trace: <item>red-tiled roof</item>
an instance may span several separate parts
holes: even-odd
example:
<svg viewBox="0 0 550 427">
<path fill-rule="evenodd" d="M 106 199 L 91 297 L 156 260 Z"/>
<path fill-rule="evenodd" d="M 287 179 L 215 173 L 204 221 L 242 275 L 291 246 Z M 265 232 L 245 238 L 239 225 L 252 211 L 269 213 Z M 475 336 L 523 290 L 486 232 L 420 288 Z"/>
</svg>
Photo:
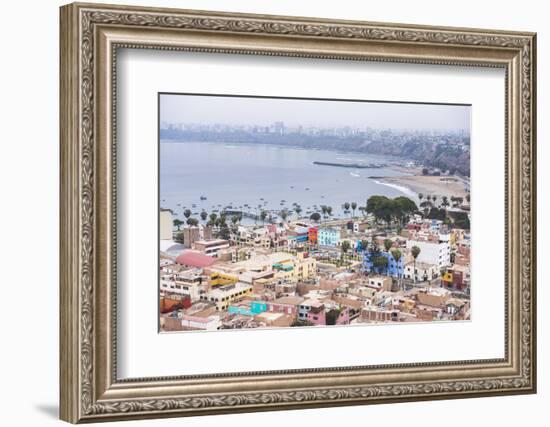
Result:
<svg viewBox="0 0 550 427">
<path fill-rule="evenodd" d="M 189 266 L 202 268 L 210 266 L 216 262 L 214 258 L 196 251 L 186 250 L 181 253 L 176 259 L 176 263 Z"/>
</svg>

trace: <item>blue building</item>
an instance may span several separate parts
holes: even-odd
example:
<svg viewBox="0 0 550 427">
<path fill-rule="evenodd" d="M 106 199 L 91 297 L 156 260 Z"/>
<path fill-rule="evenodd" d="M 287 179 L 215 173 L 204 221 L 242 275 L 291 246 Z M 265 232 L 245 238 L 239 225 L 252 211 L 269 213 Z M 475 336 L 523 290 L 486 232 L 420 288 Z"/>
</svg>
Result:
<svg viewBox="0 0 550 427">
<path fill-rule="evenodd" d="M 236 304 L 228 306 L 228 314 L 239 314 L 243 315 L 252 316 L 259 314 L 267 310 L 267 304 L 262 301 L 252 301 L 245 304 Z"/>
<path fill-rule="evenodd" d="M 402 277 L 404 272 L 405 264 L 405 257 L 402 255 L 400 259 L 396 261 L 391 253 L 391 252 L 380 251 L 376 252 L 369 251 L 365 251 L 363 258 L 363 268 L 365 272 L 371 273 L 386 274 L 395 277 Z M 385 257 L 388 261 L 387 268 L 379 267 L 374 266 L 374 259 L 377 257 Z"/>
<path fill-rule="evenodd" d="M 337 246 L 340 240 L 340 231 L 336 229 L 332 228 L 320 228 L 318 231 L 318 244 L 321 246 L 330 246 L 334 247 Z"/>
</svg>

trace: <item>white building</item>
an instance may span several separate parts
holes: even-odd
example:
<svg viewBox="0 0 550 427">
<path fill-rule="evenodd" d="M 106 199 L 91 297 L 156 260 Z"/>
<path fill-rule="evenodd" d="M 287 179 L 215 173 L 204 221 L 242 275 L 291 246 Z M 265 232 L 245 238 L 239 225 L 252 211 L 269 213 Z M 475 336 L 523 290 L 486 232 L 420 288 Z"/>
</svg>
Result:
<svg viewBox="0 0 550 427">
<path fill-rule="evenodd" d="M 417 282 L 426 281 L 430 281 L 439 276 L 439 269 L 437 265 L 420 262 L 416 261 L 416 267 L 414 262 L 410 262 L 406 264 L 404 269 L 403 276 L 404 278 L 416 281 Z"/>
<path fill-rule="evenodd" d="M 202 276 L 196 272 L 192 271 L 185 271 L 175 274 L 165 274 L 160 276 L 160 290 L 166 292 L 181 295 L 188 295 L 193 303 L 198 300 L 202 289 Z"/>
<path fill-rule="evenodd" d="M 159 216 L 159 228 L 160 240 L 172 240 L 173 220 L 171 211 L 167 209 L 161 209 Z"/>
<path fill-rule="evenodd" d="M 368 277 L 368 284 L 367 286 L 378 291 L 382 290 L 385 291 L 391 291 L 392 283 L 392 279 L 388 276 L 376 275 L 372 275 Z"/>
<path fill-rule="evenodd" d="M 181 315 L 180 319 L 181 321 L 182 327 L 210 331 L 214 331 L 218 330 L 221 326 L 221 321 L 219 315 L 212 315 L 205 317 L 201 316 L 185 315 Z"/>
<path fill-rule="evenodd" d="M 414 246 L 420 247 L 420 252 L 416 261 L 418 262 L 435 265 L 440 269 L 450 265 L 451 246 L 449 240 L 444 237 L 448 235 L 441 235 L 442 239 L 437 242 L 411 240 L 407 240 L 406 246 L 409 251 Z"/>
<path fill-rule="evenodd" d="M 211 256 L 217 256 L 220 250 L 229 249 L 230 245 L 228 240 L 218 239 L 212 239 L 208 240 L 198 240 L 194 242 L 193 247 L 196 250 L 200 251 L 205 254 Z"/>
</svg>

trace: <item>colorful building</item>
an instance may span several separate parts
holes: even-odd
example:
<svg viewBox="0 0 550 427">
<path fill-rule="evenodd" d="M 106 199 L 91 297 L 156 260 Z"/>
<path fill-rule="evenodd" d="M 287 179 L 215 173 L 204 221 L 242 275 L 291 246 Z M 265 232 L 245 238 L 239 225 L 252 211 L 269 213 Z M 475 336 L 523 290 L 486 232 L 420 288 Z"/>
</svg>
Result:
<svg viewBox="0 0 550 427">
<path fill-rule="evenodd" d="M 233 304 L 228 307 L 228 314 L 237 314 L 249 316 L 254 316 L 266 311 L 267 311 L 267 304 L 262 301 L 246 301 L 240 304 Z"/>
<path fill-rule="evenodd" d="M 239 282 L 236 283 L 219 287 L 199 296 L 201 301 L 214 303 L 217 311 L 220 311 L 228 309 L 229 305 L 235 301 L 249 296 L 252 291 L 252 286 Z"/>
<path fill-rule="evenodd" d="M 366 251 L 363 256 L 363 269 L 369 273 L 386 274 L 395 277 L 403 277 L 405 266 L 405 256 L 404 254 L 396 261 L 391 252 L 380 251 L 376 252 Z M 385 267 L 375 266 L 375 257 L 382 257 L 387 259 L 387 266 Z"/>
<path fill-rule="evenodd" d="M 282 297 L 275 300 L 267 302 L 267 311 L 270 312 L 283 313 L 292 317 L 293 318 L 297 317 L 298 310 L 298 306 L 303 302 L 304 298 L 300 297 L 290 296 L 288 297 Z"/>
<path fill-rule="evenodd" d="M 336 247 L 340 241 L 340 231 L 336 229 L 332 228 L 320 228 L 318 231 L 318 244 L 322 246 L 329 246 Z"/>
<path fill-rule="evenodd" d="M 318 242 L 318 227 L 310 227 L 308 230 L 308 242 L 311 244 L 317 244 Z"/>
</svg>

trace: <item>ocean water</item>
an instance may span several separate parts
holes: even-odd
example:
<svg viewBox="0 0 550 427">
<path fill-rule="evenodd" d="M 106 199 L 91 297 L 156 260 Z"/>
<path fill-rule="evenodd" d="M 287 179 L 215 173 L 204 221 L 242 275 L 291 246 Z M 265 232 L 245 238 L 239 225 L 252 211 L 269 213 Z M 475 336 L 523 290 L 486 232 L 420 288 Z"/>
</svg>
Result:
<svg viewBox="0 0 550 427">
<path fill-rule="evenodd" d="M 197 219 L 201 211 L 219 213 L 226 206 L 256 214 L 263 210 L 274 213 L 285 209 L 293 209 L 294 202 L 302 207 L 301 216 L 308 216 L 322 205 L 333 207 L 333 218 L 350 216 L 344 213 L 342 206 L 345 202 L 356 202 L 358 206 L 364 206 L 371 195 L 384 195 L 391 197 L 405 195 L 417 201 L 415 194 L 404 188 L 381 183 L 368 176 L 401 176 L 405 174 L 388 168 L 375 168 L 361 169 L 314 165 L 314 161 L 349 163 L 385 163 L 396 160 L 381 156 L 321 150 L 311 150 L 259 144 L 241 144 L 214 142 L 175 142 L 162 140 L 160 146 L 160 207 L 172 209 L 179 219 L 183 219 L 183 211 L 189 208 Z M 361 213 L 356 209 L 356 216 Z M 201 200 L 202 195 L 207 200 Z M 291 218 L 297 218 L 294 213 Z"/>
</svg>

